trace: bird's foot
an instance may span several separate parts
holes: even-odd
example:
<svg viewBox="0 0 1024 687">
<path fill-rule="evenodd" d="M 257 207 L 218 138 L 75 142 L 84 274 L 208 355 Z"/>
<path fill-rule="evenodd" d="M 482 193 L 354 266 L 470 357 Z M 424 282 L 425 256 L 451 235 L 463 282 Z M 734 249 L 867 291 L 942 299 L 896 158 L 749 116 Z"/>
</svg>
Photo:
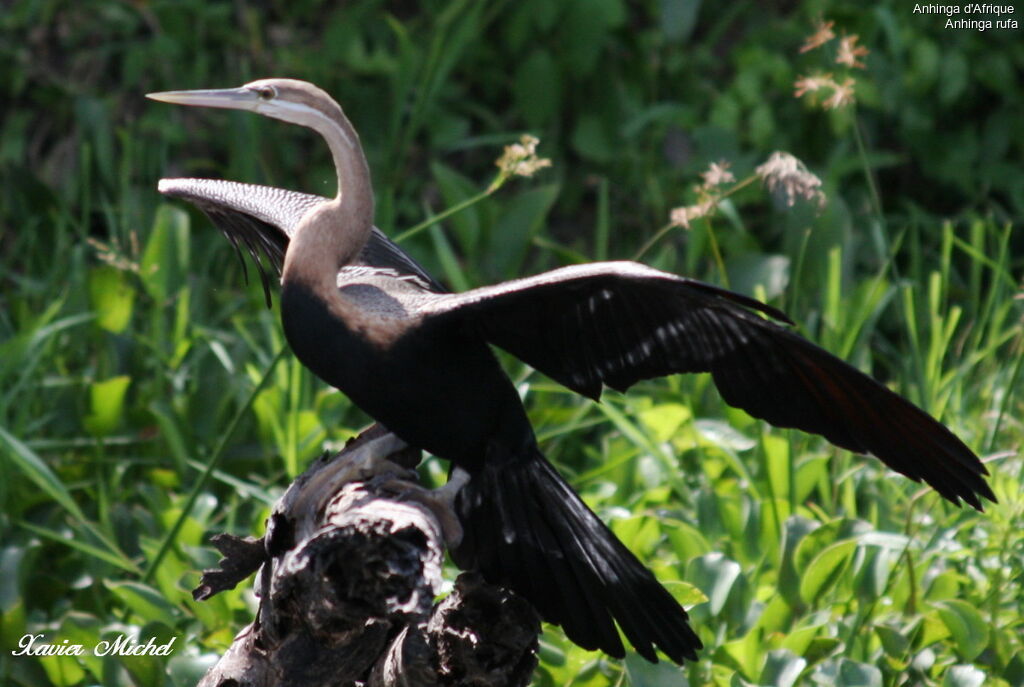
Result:
<svg viewBox="0 0 1024 687">
<path fill-rule="evenodd" d="M 446 485 L 437 489 L 431 490 L 414 483 L 391 476 L 383 475 L 370 481 L 369 485 L 374 488 L 384 489 L 400 495 L 404 499 L 423 505 L 432 513 L 440 525 L 446 546 L 450 549 L 457 547 L 462 540 L 463 530 L 456 513 L 454 501 L 459 489 L 469 480 L 469 474 L 456 468 Z"/>
</svg>

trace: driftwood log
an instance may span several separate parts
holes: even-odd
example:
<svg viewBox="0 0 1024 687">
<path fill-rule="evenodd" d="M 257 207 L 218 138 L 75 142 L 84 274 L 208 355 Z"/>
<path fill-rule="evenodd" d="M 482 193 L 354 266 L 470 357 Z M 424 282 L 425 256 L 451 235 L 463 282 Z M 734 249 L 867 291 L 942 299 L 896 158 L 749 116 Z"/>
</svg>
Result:
<svg viewBox="0 0 1024 687">
<path fill-rule="evenodd" d="M 319 459 L 291 485 L 274 507 L 262 540 L 218 534 L 213 543 L 224 556 L 219 570 L 206 571 L 193 594 L 199 601 L 236 585 L 258 569 L 255 584 L 260 603 L 256 619 L 237 635 L 231 647 L 200 681 L 200 687 L 240 687 L 364 685 L 368 687 L 527 686 L 537 661 L 539 618 L 528 602 L 503 589 L 487 585 L 476 574 L 464 573 L 456 580 L 453 592 L 437 604 L 434 599 L 441 580 L 445 536 L 457 536 L 458 525 L 454 515 L 417 483 L 413 467 L 420 456 L 383 428 L 374 426 L 352 441 L 336 455 Z"/>
</svg>

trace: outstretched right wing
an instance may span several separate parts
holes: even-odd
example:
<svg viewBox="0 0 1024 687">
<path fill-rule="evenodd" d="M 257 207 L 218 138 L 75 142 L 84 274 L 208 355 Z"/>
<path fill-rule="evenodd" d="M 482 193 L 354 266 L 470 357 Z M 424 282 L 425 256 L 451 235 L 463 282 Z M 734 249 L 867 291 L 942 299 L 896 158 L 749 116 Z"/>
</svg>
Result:
<svg viewBox="0 0 1024 687">
<path fill-rule="evenodd" d="M 268 307 L 271 299 L 271 273 L 280 273 L 288 243 L 302 217 L 312 208 L 329 199 L 323 197 L 274 187 L 211 179 L 180 178 L 159 180 L 158 189 L 163 195 L 186 200 L 202 210 L 225 235 L 242 258 L 243 245 L 259 271 Z M 446 291 L 428 272 L 378 229 L 374 227 L 369 240 L 361 251 L 357 264 L 395 270 L 399 275 L 416 277 L 422 281 L 428 290 L 440 293 Z M 248 276 L 244 260 L 242 260 L 243 272 Z"/>
</svg>

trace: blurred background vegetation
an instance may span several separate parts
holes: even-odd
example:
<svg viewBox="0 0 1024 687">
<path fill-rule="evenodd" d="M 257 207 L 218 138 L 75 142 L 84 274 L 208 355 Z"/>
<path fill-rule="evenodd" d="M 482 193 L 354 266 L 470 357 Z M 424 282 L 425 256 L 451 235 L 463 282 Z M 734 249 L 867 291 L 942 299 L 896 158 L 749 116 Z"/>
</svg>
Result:
<svg viewBox="0 0 1024 687">
<path fill-rule="evenodd" d="M 308 131 L 245 114 L 175 108 L 142 99 L 149 91 L 233 86 L 270 75 L 311 80 L 338 98 L 362 136 L 374 175 L 380 227 L 392 236 L 487 187 L 502 147 L 530 131 L 554 166 L 501 191 L 402 245 L 454 288 L 477 286 L 573 262 L 642 256 L 646 263 L 760 295 L 787 310 L 806 335 L 872 373 L 946 422 L 986 459 L 1000 503 L 979 514 L 954 508 L 926 489 L 813 438 L 767 428 L 721 403 L 706 377 L 661 379 L 590 404 L 510 360 L 547 453 L 627 542 L 688 605 L 706 647 L 700 662 L 681 668 L 582 652 L 547 627 L 536 682 L 541 685 L 1024 685 L 1024 553 L 1022 341 L 1024 242 L 1018 231 L 1024 206 L 1024 43 L 1021 30 L 945 30 L 945 16 L 913 14 L 909 2 L 701 2 L 697 0 L 437 0 L 407 1 L 5 0 L 0 6 L 0 480 L 0 682 L 13 685 L 191 685 L 251 616 L 253 599 L 240 589 L 199 605 L 188 595 L 199 570 L 216 562 L 206 542 L 212 531 L 260 535 L 268 504 L 312 456 L 354 434 L 368 420 L 288 358 L 271 365 L 283 343 L 277 319 L 210 222 L 187 207 L 162 202 L 155 185 L 162 176 L 213 176 L 333 195 L 334 174 L 326 147 Z M 787 205 L 753 183 L 726 199 L 714 216 L 664 232 L 671 208 L 695 203 L 700 171 L 723 159 L 741 180 L 777 149 L 792 152 L 823 180 L 827 206 Z M 28 658 L 9 655 L 26 632 L 87 645 L 124 632 L 177 640 L 173 658 Z M 822 72 L 855 79 L 856 103 L 832 110 L 793 94 L 796 80 Z M 862 70 L 835 64 L 837 39 L 854 34 L 869 51 Z M 835 40 L 804 54 L 799 49 L 822 20 L 834 21 Z M 444 466 L 430 462 L 423 477 L 442 481 Z M 213 481 L 199 476 L 219 459 Z"/>
</svg>

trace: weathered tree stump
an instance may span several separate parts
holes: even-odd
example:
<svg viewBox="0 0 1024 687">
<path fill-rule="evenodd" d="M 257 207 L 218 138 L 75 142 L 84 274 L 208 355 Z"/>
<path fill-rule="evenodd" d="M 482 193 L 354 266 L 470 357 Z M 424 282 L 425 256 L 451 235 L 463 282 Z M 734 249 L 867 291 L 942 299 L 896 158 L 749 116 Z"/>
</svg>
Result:
<svg viewBox="0 0 1024 687">
<path fill-rule="evenodd" d="M 451 594 L 435 605 L 435 594 L 441 582 L 444 535 L 458 529 L 456 518 L 417 484 L 413 469 L 420 455 L 376 424 L 335 455 L 319 459 L 289 487 L 272 511 L 265 537 L 259 541 L 218 534 L 213 543 L 225 556 L 218 570 L 206 571 L 194 595 L 199 600 L 235 586 L 259 568 L 255 584 L 261 602 L 256 619 L 237 635 L 231 647 L 200 681 L 200 687 L 340 686 L 393 687 L 471 686 L 476 687 L 528 685 L 536 660 L 539 617 L 526 601 L 505 590 L 487 585 L 474 573 L 460 575 Z"/>
</svg>

